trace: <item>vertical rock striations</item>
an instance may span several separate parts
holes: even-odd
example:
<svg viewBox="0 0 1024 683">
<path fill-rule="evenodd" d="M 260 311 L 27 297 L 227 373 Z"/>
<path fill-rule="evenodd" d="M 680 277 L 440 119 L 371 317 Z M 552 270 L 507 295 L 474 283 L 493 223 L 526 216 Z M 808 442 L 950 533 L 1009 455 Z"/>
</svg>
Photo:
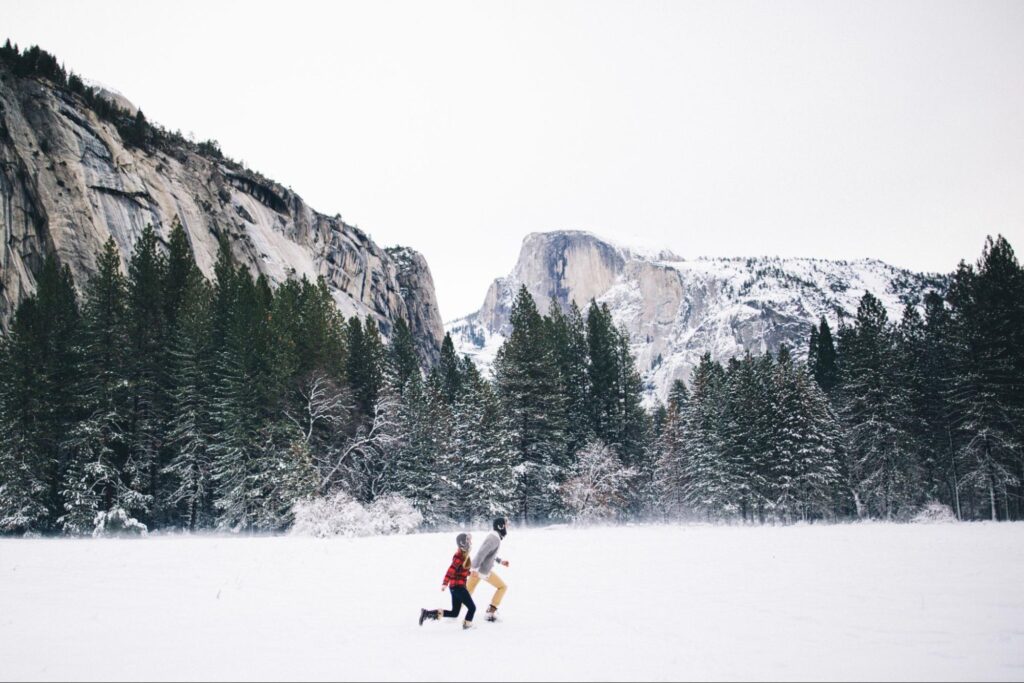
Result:
<svg viewBox="0 0 1024 683">
<path fill-rule="evenodd" d="M 409 248 L 387 253 L 365 233 L 337 217 L 319 215 L 291 190 L 222 157 L 213 150 L 186 142 L 137 146 L 127 144 L 115 125 L 97 116 L 81 97 L 43 80 L 16 76 L 0 65 L 0 237 L 0 325 L 5 327 L 16 305 L 33 290 L 44 255 L 51 252 L 70 267 L 79 285 L 95 271 L 95 258 L 104 242 L 112 236 L 126 259 L 143 228 L 149 223 L 166 239 L 175 219 L 180 220 L 188 235 L 199 266 L 207 277 L 212 277 L 220 236 L 227 237 L 236 260 L 278 284 L 290 277 L 324 277 L 340 310 L 346 315 L 372 315 L 386 336 L 399 316 L 409 320 L 425 362 L 436 358 L 444 332 L 428 267 L 421 256 Z"/>
</svg>

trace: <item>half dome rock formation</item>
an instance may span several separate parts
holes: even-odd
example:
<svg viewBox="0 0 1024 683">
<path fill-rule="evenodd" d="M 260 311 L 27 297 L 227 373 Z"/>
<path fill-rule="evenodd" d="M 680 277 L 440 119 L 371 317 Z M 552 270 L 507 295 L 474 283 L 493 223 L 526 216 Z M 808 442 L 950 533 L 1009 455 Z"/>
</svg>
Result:
<svg viewBox="0 0 1024 683">
<path fill-rule="evenodd" d="M 211 279 L 220 236 L 227 237 L 236 261 L 267 277 L 274 286 L 291 277 L 324 278 L 339 309 L 346 315 L 373 316 L 386 337 L 397 319 L 405 318 L 414 332 L 421 357 L 426 364 L 437 359 L 444 332 L 430 272 L 422 256 L 409 249 L 383 250 L 364 232 L 340 219 L 319 214 L 289 189 L 223 157 L 214 143 L 196 144 L 145 123 L 138 114 L 139 130 L 132 130 L 132 114 L 111 91 L 67 87 L 44 78 L 20 75 L 0 62 L 0 235 L 4 249 L 0 258 L 0 324 L 5 328 L 17 304 L 35 290 L 35 277 L 49 252 L 70 268 L 79 288 L 96 269 L 96 257 L 107 238 L 113 237 L 126 260 L 143 228 L 150 223 L 165 240 L 176 219 L 184 225 L 200 270 Z"/>
<path fill-rule="evenodd" d="M 508 333 L 510 306 L 519 287 L 525 286 L 545 313 L 553 300 L 565 308 L 575 301 L 585 313 L 591 300 L 608 305 L 617 324 L 628 332 L 649 399 L 665 401 L 669 388 L 676 379 L 687 381 L 705 351 L 721 362 L 748 353 L 777 352 L 783 344 L 805 357 L 810 328 L 824 316 L 834 325 L 855 315 L 860 298 L 869 291 L 881 299 L 893 320 L 898 320 L 906 303 L 919 303 L 927 290 L 943 288 L 941 276 L 912 273 L 875 260 L 833 261 L 802 258 L 682 258 L 668 251 L 646 251 L 617 246 L 583 231 L 534 233 L 525 238 L 517 265 L 509 276 L 494 281 L 487 293 L 480 311 L 446 325 L 458 349 L 474 358 L 486 371 Z"/>
</svg>

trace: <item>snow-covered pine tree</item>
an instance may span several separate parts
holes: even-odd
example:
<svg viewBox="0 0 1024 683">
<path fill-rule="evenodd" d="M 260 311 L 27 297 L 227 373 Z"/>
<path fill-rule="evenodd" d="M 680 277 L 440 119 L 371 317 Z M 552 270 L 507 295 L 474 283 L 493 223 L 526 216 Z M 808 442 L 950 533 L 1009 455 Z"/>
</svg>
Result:
<svg viewBox="0 0 1024 683">
<path fill-rule="evenodd" d="M 196 267 L 188 273 L 177 316 L 170 347 L 169 366 L 172 383 L 170 391 L 170 416 L 166 441 L 172 456 L 163 473 L 167 480 L 162 508 L 167 511 L 169 524 L 193 531 L 214 526 L 212 466 L 213 462 L 211 406 L 212 378 L 215 366 L 211 334 L 213 291 Z"/>
<path fill-rule="evenodd" d="M 1022 479 L 1024 475 L 1024 430 L 1021 426 L 1024 415 L 1024 301 L 1024 274 L 1009 243 L 1001 236 L 994 240 L 990 237 L 975 268 L 962 263 L 955 276 L 949 294 L 958 340 L 957 376 L 955 405 L 959 426 L 959 476 L 972 498 L 975 515 L 995 520 L 1020 516 Z"/>
<path fill-rule="evenodd" d="M 126 355 L 128 350 L 127 311 L 127 285 L 121 270 L 121 259 L 118 247 L 111 237 L 97 260 L 97 272 L 86 286 L 81 329 L 81 362 L 76 389 L 82 416 L 69 431 L 64 446 L 67 456 L 68 466 L 62 484 L 63 514 L 59 522 L 64 533 L 79 535 L 92 534 L 97 515 L 117 507 L 127 510 L 141 510 L 146 503 L 122 484 L 121 471 L 127 459 L 127 446 L 124 431 L 127 421 L 127 393 L 128 381 Z"/>
<path fill-rule="evenodd" d="M 426 524 L 433 525 L 450 521 L 458 516 L 458 484 L 452 465 L 452 414 L 444 396 L 443 386 L 439 376 L 435 373 L 424 382 L 415 374 L 409 380 L 399 403 L 399 421 L 403 427 L 402 438 L 395 442 L 392 468 L 386 492 L 396 493 L 410 500 L 423 516 Z"/>
<path fill-rule="evenodd" d="M 129 380 L 125 432 L 128 445 L 128 454 L 123 473 L 126 485 L 140 505 L 128 512 L 150 526 L 163 522 L 162 511 L 153 508 L 154 496 L 159 493 L 163 428 L 166 418 L 163 380 L 166 346 L 166 323 L 163 286 L 167 267 L 166 257 L 160 249 L 157 236 L 152 226 L 146 226 L 137 240 L 128 267 L 127 327 L 129 344 L 126 359 Z"/>
<path fill-rule="evenodd" d="M 0 531 L 7 533 L 45 532 L 49 515 L 48 502 L 49 486 L 45 476 L 49 465 L 48 456 L 36 427 L 46 397 L 42 386 L 41 369 L 38 363 L 39 345 L 35 330 L 40 324 L 37 297 L 29 297 L 19 305 L 12 319 L 9 333 L 0 339 Z"/>
<path fill-rule="evenodd" d="M 925 493 L 928 498 L 949 503 L 958 519 L 962 519 L 959 475 L 956 464 L 954 389 L 956 385 L 955 366 L 957 344 L 957 331 L 943 297 L 931 291 L 924 299 L 925 340 L 922 348 L 921 373 L 924 383 L 920 393 L 923 404 L 917 408 L 924 424 L 924 448 L 928 455 L 923 463 Z"/>
<path fill-rule="evenodd" d="M 0 389 L 0 406 L 4 411 L 0 428 L 0 529 L 9 532 L 49 532 L 58 529 L 57 520 L 63 513 L 62 487 L 66 465 L 63 442 L 79 413 L 76 393 L 79 358 L 77 339 L 80 317 L 70 269 L 59 266 L 53 256 L 48 256 L 38 277 L 36 294 L 22 301 L 15 314 L 8 337 L 3 342 L 3 385 Z"/>
<path fill-rule="evenodd" d="M 683 412 L 683 429 L 685 436 L 680 477 L 683 484 L 682 501 L 691 510 L 709 518 L 735 513 L 738 507 L 733 497 L 734 488 L 730 472 L 724 457 L 723 432 L 726 380 L 724 369 L 706 353 L 693 373 L 690 398 Z"/>
<path fill-rule="evenodd" d="M 495 369 L 498 392 L 507 416 L 515 457 L 514 467 L 518 478 L 517 515 L 528 521 L 545 520 L 557 515 L 559 506 L 558 489 L 563 473 L 556 463 L 567 448 L 565 396 L 555 355 L 545 331 L 543 321 L 529 292 L 523 286 L 518 293 L 512 307 L 510 319 L 512 331 L 497 355 Z"/>
<path fill-rule="evenodd" d="M 894 333 L 883 304 L 873 295 L 866 292 L 860 303 L 854 326 L 843 334 L 840 355 L 842 416 L 849 436 L 847 452 L 849 457 L 847 467 L 852 478 L 852 490 L 859 512 L 890 519 L 911 511 L 920 500 L 919 487 L 920 468 L 915 456 L 911 433 L 907 429 L 907 393 L 894 372 L 897 362 Z"/>
<path fill-rule="evenodd" d="M 513 456 L 511 439 L 498 398 L 489 382 L 482 377 L 468 357 L 463 364 L 463 390 L 453 407 L 451 447 L 454 469 L 452 476 L 457 485 L 459 519 L 464 521 L 485 520 L 511 514 L 514 509 L 516 493 L 516 477 L 512 467 Z"/>
<path fill-rule="evenodd" d="M 246 271 L 230 268 L 218 275 L 217 292 L 230 295 L 230 303 L 222 309 L 215 305 L 214 330 L 224 329 L 224 344 L 217 352 L 214 374 L 215 387 L 212 393 L 211 415 L 213 426 L 210 451 L 213 457 L 212 475 L 216 493 L 215 507 L 218 515 L 218 527 L 228 530 L 243 530 L 251 528 L 257 517 L 254 500 L 256 494 L 251 481 L 263 469 L 257 461 L 263 417 L 261 401 L 261 390 L 264 382 L 260 375 L 264 369 L 262 359 L 267 311 L 256 286 Z M 217 321 L 217 313 L 227 315 L 227 320 Z"/>
<path fill-rule="evenodd" d="M 788 354 L 782 352 L 774 369 L 772 401 L 775 407 L 773 431 L 768 458 L 770 465 L 769 474 L 773 496 L 772 507 L 775 518 L 788 522 L 829 516 L 833 508 L 833 497 L 840 478 L 838 448 L 841 437 L 841 429 L 823 391 L 811 375 L 796 365 Z"/>
<path fill-rule="evenodd" d="M 767 392 L 772 368 L 771 356 L 755 359 L 749 354 L 741 360 L 733 359 L 729 364 L 725 379 L 727 387 L 723 404 L 721 439 L 721 458 L 717 470 L 719 495 L 728 510 L 735 509 L 744 521 L 764 518 L 766 507 L 773 499 L 768 471 L 770 467 L 768 460 L 774 407 Z"/>
<path fill-rule="evenodd" d="M 653 479 L 656 502 L 653 508 L 667 519 L 682 517 L 688 511 L 684 499 L 684 492 L 687 488 L 686 471 L 686 437 L 683 425 L 683 414 L 689 401 L 670 400 L 655 445 L 656 459 Z"/>
<path fill-rule="evenodd" d="M 567 429 L 567 451 L 557 464 L 565 469 L 572 464 L 578 451 L 593 438 L 589 404 L 591 398 L 588 374 L 589 354 L 586 324 L 579 308 L 574 301 L 570 306 L 568 312 L 564 312 L 554 296 L 549 305 L 549 313 L 545 320 L 549 342 L 555 355 L 565 396 Z"/>
</svg>

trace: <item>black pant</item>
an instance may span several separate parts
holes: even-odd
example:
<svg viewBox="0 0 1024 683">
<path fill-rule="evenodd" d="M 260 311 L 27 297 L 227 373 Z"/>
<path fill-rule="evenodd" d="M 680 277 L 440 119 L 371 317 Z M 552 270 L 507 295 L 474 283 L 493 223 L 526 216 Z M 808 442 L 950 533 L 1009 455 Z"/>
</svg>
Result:
<svg viewBox="0 0 1024 683">
<path fill-rule="evenodd" d="M 449 588 L 452 599 L 452 609 L 443 612 L 443 616 L 449 618 L 454 618 L 458 617 L 463 605 L 467 607 L 466 621 L 471 622 L 474 618 L 476 607 L 471 595 L 468 591 L 465 586 L 453 586 Z"/>
</svg>

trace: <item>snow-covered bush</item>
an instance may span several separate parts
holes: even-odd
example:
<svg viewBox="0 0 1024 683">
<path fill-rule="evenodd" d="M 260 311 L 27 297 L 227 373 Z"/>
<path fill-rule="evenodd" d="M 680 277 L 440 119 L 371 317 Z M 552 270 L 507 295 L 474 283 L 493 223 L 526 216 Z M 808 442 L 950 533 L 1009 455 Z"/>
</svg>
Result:
<svg viewBox="0 0 1024 683">
<path fill-rule="evenodd" d="M 924 505 L 910 520 L 913 523 L 947 523 L 957 521 L 955 514 L 949 506 L 938 502 L 933 501 Z"/>
<path fill-rule="evenodd" d="M 423 522 L 423 516 L 406 497 L 393 494 L 379 498 L 370 505 L 368 512 L 375 529 L 374 533 L 383 535 L 402 534 L 408 534 L 420 527 Z"/>
<path fill-rule="evenodd" d="M 107 537 L 137 537 L 147 535 L 148 530 L 146 525 L 131 517 L 123 508 L 115 507 L 109 511 L 97 514 L 94 523 L 93 538 Z"/>
<path fill-rule="evenodd" d="M 343 490 L 329 496 L 308 498 L 298 502 L 293 509 L 294 521 L 291 531 L 293 535 L 320 537 L 407 534 L 417 529 L 423 523 L 423 518 L 408 499 L 395 495 L 386 496 L 365 507 Z"/>
<path fill-rule="evenodd" d="M 600 441 L 593 441 L 580 451 L 577 461 L 570 470 L 568 478 L 561 488 L 562 503 L 575 522 L 589 522 L 612 518 L 623 508 L 630 481 L 636 476 L 636 470 L 624 467 L 612 449 Z"/>
</svg>

